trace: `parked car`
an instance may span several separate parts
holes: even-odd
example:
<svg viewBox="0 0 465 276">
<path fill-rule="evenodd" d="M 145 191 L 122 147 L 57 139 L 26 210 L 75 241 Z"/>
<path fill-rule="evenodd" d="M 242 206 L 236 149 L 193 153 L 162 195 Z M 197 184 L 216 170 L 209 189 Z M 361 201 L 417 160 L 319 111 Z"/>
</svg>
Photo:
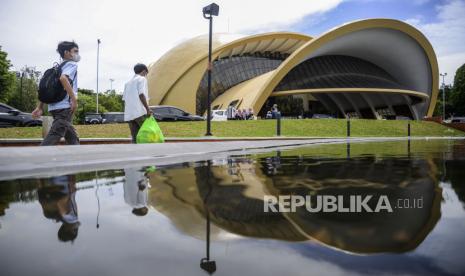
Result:
<svg viewBox="0 0 465 276">
<path fill-rule="evenodd" d="M 334 118 L 334 116 L 327 114 L 313 114 L 312 118 L 315 119 L 330 119 Z"/>
<path fill-rule="evenodd" d="M 104 123 L 104 121 L 102 115 L 103 114 L 97 113 L 86 113 L 85 116 L 85 124 L 100 124 Z"/>
<path fill-rule="evenodd" d="M 42 126 L 42 119 L 36 119 L 32 118 L 32 114 L 23 112 L 17 109 L 3 103 L 0 103 L 0 127 L 23 127 Z"/>
<path fill-rule="evenodd" d="M 191 114 L 182 110 L 182 109 L 172 106 L 161 105 L 159 106 L 150 106 L 151 111 L 152 110 L 154 117 L 157 121 L 201 121 L 205 119 L 201 116 Z"/>
<path fill-rule="evenodd" d="M 102 119 L 103 117 L 102 123 L 108 124 L 113 123 L 123 123 L 124 121 L 124 113 L 122 112 L 108 112 L 102 114 Z"/>
<path fill-rule="evenodd" d="M 212 110 L 212 121 L 226 121 L 228 120 L 227 115 L 227 110 Z"/>
<path fill-rule="evenodd" d="M 465 117 L 455 117 L 451 119 L 451 122 L 454 123 L 465 123 Z"/>
</svg>

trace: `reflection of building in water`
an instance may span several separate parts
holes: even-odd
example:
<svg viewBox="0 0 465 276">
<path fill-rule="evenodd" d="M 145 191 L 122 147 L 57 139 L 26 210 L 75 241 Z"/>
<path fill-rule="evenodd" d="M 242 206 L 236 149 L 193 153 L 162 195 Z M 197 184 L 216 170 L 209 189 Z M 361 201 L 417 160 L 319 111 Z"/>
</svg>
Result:
<svg viewBox="0 0 465 276">
<path fill-rule="evenodd" d="M 255 164 L 235 162 L 225 166 L 213 166 L 209 168 L 205 166 L 171 168 L 167 170 L 159 170 L 157 174 L 152 174 L 150 180 L 153 187 L 150 192 L 150 204 L 158 210 L 168 216 L 176 227 L 182 231 L 197 238 L 203 239 L 205 235 L 204 218 L 205 210 L 203 201 L 209 190 L 209 184 L 204 180 L 209 179 L 212 187 L 211 193 L 208 199 L 212 222 L 211 235 L 213 239 L 220 239 L 230 235 L 222 229 L 226 230 L 230 233 L 258 237 L 276 238 L 275 232 L 279 232 L 280 239 L 291 240 L 304 240 L 303 236 L 295 232 L 282 215 L 277 213 L 263 213 L 263 196 L 268 194 L 263 188 L 262 181 L 266 181 L 265 175 L 256 175 Z M 244 205 L 254 209 L 254 212 L 227 210 L 228 214 L 216 215 L 217 211 L 225 212 L 217 207 L 218 202 L 226 208 L 233 208 Z M 266 220 L 266 225 L 260 220 L 262 219 Z M 225 228 L 224 224 L 231 224 Z"/>
<path fill-rule="evenodd" d="M 316 195 L 343 195 L 346 200 L 351 195 L 371 195 L 376 199 L 382 195 L 386 195 L 394 208 L 393 212 L 370 213 L 366 212 L 358 213 L 310 213 L 300 207 L 297 212 L 286 214 L 287 218 L 309 238 L 315 239 L 330 246 L 353 252 L 367 253 L 372 252 L 402 252 L 416 248 L 436 224 L 440 216 L 440 210 L 441 190 L 438 186 L 438 181 L 435 177 L 436 168 L 431 161 L 416 159 L 360 157 L 349 161 L 345 160 L 329 160 L 323 163 L 319 160 L 303 159 L 286 160 L 287 168 L 271 175 L 273 184 L 270 188 L 273 194 Z M 399 200 L 408 199 L 411 205 L 418 198 L 423 198 L 423 208 L 395 208 Z M 376 204 L 378 200 L 374 200 L 370 202 Z"/>
<path fill-rule="evenodd" d="M 212 239 L 223 239 L 225 234 L 223 229 L 230 233 L 253 237 L 269 238 L 292 241 L 313 240 L 346 251 L 362 253 L 385 252 L 399 252 L 411 250 L 418 246 L 433 228 L 440 217 L 440 206 L 441 192 L 435 175 L 436 167 L 431 161 L 415 159 L 373 158 L 368 156 L 349 160 L 328 160 L 286 157 L 261 158 L 256 165 L 248 160 L 231 159 L 227 166 L 212 166 L 204 164 L 197 164 L 193 167 L 180 167 L 163 170 L 151 175 L 151 182 L 154 187 L 151 191 L 150 202 L 156 209 L 169 217 L 178 229 L 197 238 L 204 238 L 204 219 L 205 209 L 202 201 L 208 195 L 208 209 L 213 228 Z M 409 209 L 396 209 L 391 213 L 309 213 L 303 207 L 294 213 L 282 213 L 264 212 L 263 195 L 299 195 L 341 195 L 347 198 L 351 195 L 371 195 L 375 198 L 386 194 L 393 205 L 398 199 L 423 198 L 423 208 Z"/>
<path fill-rule="evenodd" d="M 150 191 L 149 204 L 165 215 L 170 218 L 175 227 L 181 231 L 200 239 L 205 238 L 205 228 L 203 200 L 200 196 L 199 190 L 196 184 L 196 177 L 194 168 L 182 165 L 166 169 L 159 169 L 156 173 L 150 174 L 150 183 L 153 188 Z M 218 239 L 219 235 L 226 233 L 213 224 L 211 228 L 211 235 L 213 239 Z"/>
</svg>

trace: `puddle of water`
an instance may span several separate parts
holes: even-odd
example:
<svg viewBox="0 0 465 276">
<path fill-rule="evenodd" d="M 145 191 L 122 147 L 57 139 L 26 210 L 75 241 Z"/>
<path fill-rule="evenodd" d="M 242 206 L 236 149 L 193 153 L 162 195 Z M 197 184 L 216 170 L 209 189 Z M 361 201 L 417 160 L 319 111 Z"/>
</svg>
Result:
<svg viewBox="0 0 465 276">
<path fill-rule="evenodd" d="M 17 179 L 0 182 L 0 270 L 3 275 L 206 275 L 215 268 L 215 275 L 340 275 L 402 274 L 413 275 L 464 275 L 463 249 L 465 245 L 465 146 L 464 140 L 442 140 L 420 141 L 408 141 L 356 144 L 340 144 L 298 148 L 272 152 L 164 166 L 137 168 L 130 167 L 108 171 L 97 171 L 46 178 Z M 374 200 L 387 196 L 393 212 L 310 212 L 302 205 L 293 212 L 264 212 L 264 196 L 279 196 L 343 197 L 347 207 L 350 198 L 371 196 Z M 376 206 L 376 201 L 370 201 L 370 207 Z"/>
</svg>

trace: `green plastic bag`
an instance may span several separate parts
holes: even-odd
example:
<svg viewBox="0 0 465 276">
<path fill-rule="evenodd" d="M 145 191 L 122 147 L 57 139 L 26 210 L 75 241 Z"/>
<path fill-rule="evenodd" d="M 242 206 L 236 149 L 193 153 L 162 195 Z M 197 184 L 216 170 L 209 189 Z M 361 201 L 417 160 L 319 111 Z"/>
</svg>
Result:
<svg viewBox="0 0 465 276">
<path fill-rule="evenodd" d="M 146 143 L 164 143 L 164 136 L 159 126 L 153 116 L 149 116 L 151 117 L 146 118 L 143 123 L 136 137 L 136 140 L 137 144 Z"/>
</svg>

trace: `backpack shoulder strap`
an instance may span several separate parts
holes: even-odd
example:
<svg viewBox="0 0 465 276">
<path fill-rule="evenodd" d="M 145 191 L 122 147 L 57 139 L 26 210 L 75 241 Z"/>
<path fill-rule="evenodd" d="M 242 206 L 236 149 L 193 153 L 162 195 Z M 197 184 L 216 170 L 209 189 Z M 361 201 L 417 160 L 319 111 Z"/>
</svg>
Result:
<svg viewBox="0 0 465 276">
<path fill-rule="evenodd" d="M 66 60 L 62 62 L 58 67 L 58 69 L 60 69 L 61 70 L 65 64 L 66 64 L 70 61 L 68 60 Z"/>
<path fill-rule="evenodd" d="M 68 60 L 66 60 L 62 62 L 58 67 L 59 70 L 61 70 L 65 64 L 66 64 L 70 61 Z M 77 71 L 76 71 L 73 78 L 71 79 L 69 76 L 69 80 L 71 81 L 71 85 L 74 82 L 77 76 Z"/>
</svg>

